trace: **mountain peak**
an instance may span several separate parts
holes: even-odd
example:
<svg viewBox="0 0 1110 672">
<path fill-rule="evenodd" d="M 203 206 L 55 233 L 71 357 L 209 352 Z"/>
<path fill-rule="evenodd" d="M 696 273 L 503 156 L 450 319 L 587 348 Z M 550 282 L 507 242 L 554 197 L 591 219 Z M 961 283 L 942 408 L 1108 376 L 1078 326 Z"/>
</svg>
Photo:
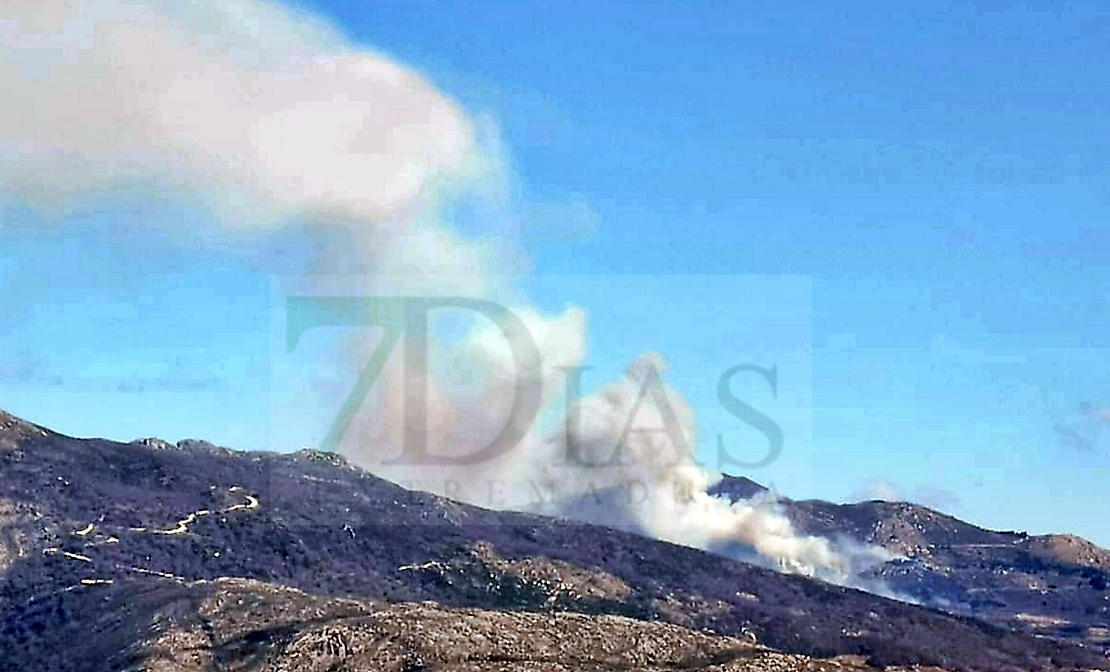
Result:
<svg viewBox="0 0 1110 672">
<path fill-rule="evenodd" d="M 44 437 L 52 434 L 49 430 L 21 419 L 0 408 L 0 452 L 6 452 L 15 449 L 26 437 L 40 436 Z"/>
<path fill-rule="evenodd" d="M 740 500 L 746 500 L 771 491 L 768 488 L 746 477 L 725 474 L 718 482 L 709 488 L 709 494 L 727 499 L 733 503 Z"/>
</svg>

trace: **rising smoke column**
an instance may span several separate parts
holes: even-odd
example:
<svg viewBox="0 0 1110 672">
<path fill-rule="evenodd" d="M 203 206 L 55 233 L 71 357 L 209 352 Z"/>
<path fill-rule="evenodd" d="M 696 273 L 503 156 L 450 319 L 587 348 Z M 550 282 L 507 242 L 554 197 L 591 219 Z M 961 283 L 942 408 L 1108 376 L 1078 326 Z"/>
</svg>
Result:
<svg viewBox="0 0 1110 672">
<path fill-rule="evenodd" d="M 318 273 L 364 272 L 360 291 L 458 295 L 491 299 L 512 306 L 533 334 L 539 353 L 541 406 L 550 409 L 559 397 L 563 373 L 586 358 L 585 315 L 574 307 L 547 316 L 495 276 L 502 263 L 495 247 L 459 235 L 442 219 L 441 203 L 460 193 L 506 194 L 504 160 L 481 139 L 476 122 L 420 75 L 349 41 L 315 17 L 264 0 L 152 0 L 146 4 L 117 0 L 7 0 L 0 5 L 0 88 L 6 95 L 0 110 L 0 201 L 18 202 L 57 216 L 67 207 L 119 194 L 171 194 L 207 207 L 227 230 L 262 234 L 292 226 L 305 227 L 318 238 Z M 488 483 L 505 482 L 504 507 L 567 510 L 565 502 L 588 491 L 582 485 L 640 487 L 645 493 L 622 513 L 648 534 L 709 549 L 726 541 L 745 544 L 784 569 L 840 577 L 847 562 L 824 540 L 797 535 L 784 517 L 758 504 L 725 505 L 704 492 L 712 480 L 674 440 L 691 449 L 695 440 L 694 417 L 673 389 L 639 407 L 639 429 L 653 429 L 672 409 L 678 434 L 639 432 L 625 445 L 630 461 L 617 468 L 565 464 L 568 450 L 598 456 L 620 438 L 643 381 L 662 362 L 649 358 L 634 364 L 624 378 L 578 403 L 552 434 L 529 428 L 518 449 L 471 467 L 414 468 L 382 459 L 397 450 L 405 415 L 400 394 L 414 372 L 391 360 L 372 406 L 360 415 L 344 449 L 355 460 L 394 480 L 423 479 L 426 488 L 479 503 L 490 503 Z M 503 410 L 518 373 L 495 332 L 477 323 L 461 343 L 437 348 L 437 357 L 475 373 L 469 384 L 455 387 L 435 374 L 428 375 L 430 440 L 432 452 L 466 454 L 506 421 Z M 356 367 L 365 359 L 365 343 L 355 340 L 337 355 L 337 366 Z M 538 483 L 563 497 L 557 502 L 537 502 L 530 491 Z"/>
<path fill-rule="evenodd" d="M 853 558 L 847 557 L 826 539 L 799 535 L 770 497 L 729 503 L 706 492 L 720 478 L 695 463 L 696 428 L 694 414 L 681 396 L 661 380 L 667 364 L 659 353 L 647 353 L 631 364 L 621 379 L 576 402 L 558 430 L 545 439 L 549 457 L 542 481 L 548 496 L 543 503 L 549 513 L 567 513 L 607 525 L 637 530 L 671 542 L 713 550 L 738 544 L 749 547 L 768 564 L 788 572 L 812 575 L 842 583 L 851 579 Z"/>
</svg>

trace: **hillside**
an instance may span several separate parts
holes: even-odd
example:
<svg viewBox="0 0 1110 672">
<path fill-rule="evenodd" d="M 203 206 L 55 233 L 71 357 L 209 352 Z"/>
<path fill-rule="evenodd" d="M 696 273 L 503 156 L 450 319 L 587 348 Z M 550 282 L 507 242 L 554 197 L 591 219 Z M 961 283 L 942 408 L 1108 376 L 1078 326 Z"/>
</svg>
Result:
<svg viewBox="0 0 1110 672">
<path fill-rule="evenodd" d="M 4 414 L 0 418 L 0 647 L 4 669 L 161 670 L 218 669 L 523 669 L 557 660 L 567 669 L 738 669 L 767 653 L 735 653 L 736 647 L 758 645 L 783 654 L 759 669 L 823 669 L 836 656 L 835 665 L 931 665 L 953 670 L 1110 669 L 1100 650 L 1079 642 L 1059 642 L 805 578 L 783 575 L 726 558 L 601 527 L 521 514 L 489 511 L 403 488 L 347 465 L 340 456 L 309 451 L 286 455 L 236 452 L 198 441 L 121 443 L 66 437 Z M 580 644 L 575 658 L 547 637 L 552 631 Z M 474 637 L 444 639 L 462 621 L 474 626 Z M 302 664 L 296 656 L 308 648 L 333 662 Z M 656 653 L 636 658 L 647 641 L 658 641 Z"/>
<path fill-rule="evenodd" d="M 869 571 L 872 576 L 882 578 L 890 588 L 919 602 L 955 613 L 979 617 L 1004 627 L 1021 629 L 1036 634 L 1084 641 L 1095 647 L 1110 647 L 1110 552 L 1072 535 L 1031 536 L 1020 532 L 987 530 L 923 506 L 906 502 L 869 501 L 842 505 L 818 500 L 796 501 L 784 497 L 778 504 L 798 529 L 806 533 L 882 546 L 899 557 Z M 761 487 L 746 478 L 726 477 L 715 489 L 716 494 L 736 500 L 735 492 L 752 492 Z"/>
</svg>

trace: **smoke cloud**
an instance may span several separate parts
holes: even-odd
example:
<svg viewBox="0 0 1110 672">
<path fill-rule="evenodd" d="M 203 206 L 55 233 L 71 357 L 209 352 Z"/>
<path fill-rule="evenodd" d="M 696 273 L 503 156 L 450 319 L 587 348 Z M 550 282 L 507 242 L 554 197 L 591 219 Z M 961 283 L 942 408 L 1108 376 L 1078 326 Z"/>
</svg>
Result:
<svg viewBox="0 0 1110 672">
<path fill-rule="evenodd" d="M 478 169 L 474 126 L 464 113 L 421 77 L 382 57 L 351 46 L 325 24 L 273 3 L 254 1 L 219 3 L 206 0 L 156 0 L 146 4 L 117 0 L 11 0 L 0 7 L 0 88 L 8 93 L 0 112 L 0 183 L 8 194 L 43 207 L 124 188 L 171 188 L 184 191 L 225 213 L 229 226 L 277 225 L 290 216 L 321 216 L 403 226 L 431 192 L 433 183 Z"/>
<path fill-rule="evenodd" d="M 851 565 L 826 539 L 797 535 L 788 519 L 774 508 L 773 498 L 758 498 L 731 504 L 706 492 L 719 478 L 698 466 L 693 458 L 697 436 L 694 414 L 681 396 L 661 380 L 667 364 L 659 353 L 647 353 L 629 366 L 622 379 L 575 403 L 559 430 L 546 439 L 548 455 L 543 481 L 552 513 L 563 513 L 609 525 L 638 530 L 669 541 L 702 548 L 728 551 L 729 545 L 744 544 L 762 558 L 787 571 L 808 574 L 842 582 L 850 578 Z"/>
<path fill-rule="evenodd" d="M 462 338 L 437 340 L 428 371 L 397 355 L 390 359 L 366 408 L 355 420 L 342 448 L 353 460 L 386 477 L 472 502 L 575 516 L 628 527 L 671 541 L 712 549 L 744 548 L 781 569 L 846 581 L 853 562 L 827 540 L 799 535 L 768 499 L 729 505 L 705 493 L 715 478 L 693 462 L 696 434 L 694 414 L 677 393 L 662 383 L 663 360 L 651 354 L 632 364 L 624 377 L 591 396 L 571 400 L 569 416 L 558 418 L 568 374 L 586 359 L 586 315 L 575 307 L 547 316 L 500 278 L 508 263 L 497 246 L 462 236 L 445 221 L 443 204 L 462 194 L 492 200 L 488 212 L 503 213 L 507 169 L 495 145 L 481 140 L 480 125 L 422 76 L 352 42 L 310 15 L 264 0 L 153 0 L 145 4 L 118 0 L 7 0 L 0 8 L 0 87 L 7 101 L 0 108 L 0 197 L 50 211 L 119 193 L 172 194 L 204 205 L 230 230 L 306 227 L 316 238 L 318 273 L 364 272 L 359 291 L 482 298 L 509 305 L 531 335 L 537 353 L 530 372 L 541 422 L 527 424 L 513 449 L 465 466 L 408 465 L 395 459 L 405 448 L 405 392 L 416 381 L 426 385 L 428 453 L 462 459 L 480 449 L 512 418 L 511 403 L 521 386 L 522 369 L 499 330 L 477 319 L 466 324 Z M 338 364 L 358 371 L 374 344 L 352 338 L 337 357 Z M 590 506 L 623 491 L 624 501 Z"/>
</svg>

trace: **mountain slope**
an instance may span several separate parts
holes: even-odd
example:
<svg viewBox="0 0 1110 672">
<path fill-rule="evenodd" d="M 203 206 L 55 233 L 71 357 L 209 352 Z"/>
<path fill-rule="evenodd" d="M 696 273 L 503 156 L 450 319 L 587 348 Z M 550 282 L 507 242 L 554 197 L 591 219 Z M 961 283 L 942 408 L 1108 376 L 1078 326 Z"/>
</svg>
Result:
<svg viewBox="0 0 1110 672">
<path fill-rule="evenodd" d="M 279 585 L 235 578 L 185 584 L 134 578 L 70 600 L 73 611 L 99 613 L 96 619 L 76 619 L 62 626 L 69 635 L 66 646 L 34 650 L 34 666 L 22 669 L 61 670 L 145 669 L 154 672 L 199 672 L 252 669 L 298 672 L 331 672 L 335 670 L 537 670 L 730 670 L 805 669 L 817 671 L 864 669 L 860 661 L 847 658 L 825 662 L 781 654 L 747 641 L 701 633 L 677 626 L 612 616 L 444 608 L 434 604 L 390 604 L 358 598 L 315 596 Z"/>
<path fill-rule="evenodd" d="M 288 587 L 335 606 L 344 600 L 417 603 L 432 601 L 443 607 L 495 610 L 514 623 L 507 612 L 565 612 L 626 617 L 657 626 L 663 623 L 761 644 L 786 653 L 813 656 L 857 655 L 880 665 L 934 665 L 954 670 L 1035 670 L 1110 668 L 1100 652 L 1084 646 L 1031 637 L 981 622 L 765 569 L 611 529 L 515 513 L 493 512 L 405 489 L 346 465 L 340 456 L 307 451 L 289 455 L 238 453 L 196 441 L 174 445 L 153 439 L 129 444 L 69 438 L 0 414 L 0 653 L 6 669 L 44 669 L 41 660 L 76 661 L 96 641 L 127 654 L 115 664 L 86 669 L 134 669 L 135 661 L 151 661 L 152 637 L 183 637 L 174 657 L 200 652 L 195 637 L 215 638 L 218 628 L 193 615 L 207 610 L 213 586 L 230 576 L 256 582 L 247 592 L 265 596 Z M 250 633 L 244 645 L 271 637 L 249 612 L 235 609 L 221 613 Z M 187 620 L 202 631 L 174 635 Z M 180 611 L 162 615 L 158 606 L 169 603 Z M 251 652 L 234 654 L 250 661 Z"/>
<path fill-rule="evenodd" d="M 870 575 L 881 579 L 896 592 L 950 612 L 980 617 L 1002 626 L 1022 629 L 1032 633 L 1085 641 L 1093 646 L 1110 647 L 1110 552 L 1072 535 L 1031 536 L 1019 532 L 986 530 L 920 505 L 904 502 L 868 501 L 843 505 L 817 500 L 795 501 L 783 497 L 778 504 L 798 529 L 806 533 L 882 546 L 900 557 L 870 570 Z M 743 477 L 725 477 L 713 492 L 734 501 L 761 486 Z"/>
</svg>

